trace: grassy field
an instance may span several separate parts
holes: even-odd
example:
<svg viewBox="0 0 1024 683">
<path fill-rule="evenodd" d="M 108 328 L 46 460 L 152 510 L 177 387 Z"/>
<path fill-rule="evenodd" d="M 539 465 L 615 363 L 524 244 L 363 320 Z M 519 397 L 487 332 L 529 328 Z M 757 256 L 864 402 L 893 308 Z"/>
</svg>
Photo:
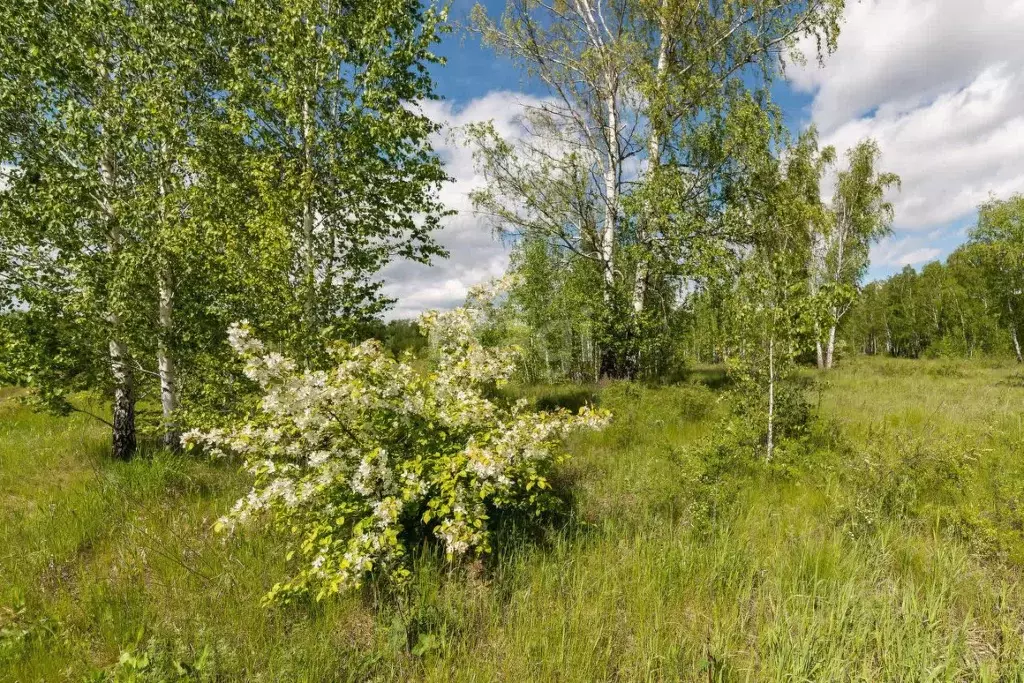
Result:
<svg viewBox="0 0 1024 683">
<path fill-rule="evenodd" d="M 562 486 L 573 494 L 573 514 L 538 536 L 507 531 L 488 565 L 468 572 L 450 570 L 426 551 L 408 595 L 397 601 L 373 601 L 372 590 L 326 603 L 266 609 L 259 598 L 286 571 L 280 541 L 250 533 L 226 542 L 212 532 L 212 523 L 247 486 L 234 466 L 154 453 L 124 465 L 106 459 L 106 429 L 83 415 L 63 419 L 32 414 L 0 392 L 0 680 L 400 680 L 471 681 L 718 680 L 1024 681 L 1024 376 L 1012 365 L 856 359 L 807 390 L 818 415 L 803 443 L 769 467 L 722 468 L 704 457 L 722 424 L 721 378 L 715 371 L 695 372 L 685 384 L 659 388 L 625 384 L 530 391 L 540 405 L 598 401 L 616 414 L 609 430 L 572 441 Z"/>
</svg>

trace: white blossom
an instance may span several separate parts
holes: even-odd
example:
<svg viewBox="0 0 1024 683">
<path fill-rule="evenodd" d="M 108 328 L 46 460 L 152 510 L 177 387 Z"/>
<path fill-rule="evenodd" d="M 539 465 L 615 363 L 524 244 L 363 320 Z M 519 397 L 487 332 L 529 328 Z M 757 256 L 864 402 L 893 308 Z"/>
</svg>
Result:
<svg viewBox="0 0 1024 683">
<path fill-rule="evenodd" d="M 480 320 L 476 310 L 460 309 L 425 315 L 420 324 L 429 334 L 436 363 L 429 373 L 390 357 L 374 339 L 357 345 L 340 345 L 331 351 L 336 366 L 330 371 L 299 371 L 298 364 L 276 352 L 268 352 L 244 322 L 230 327 L 229 343 L 245 360 L 246 373 L 264 388 L 260 413 L 231 429 L 192 430 L 183 434 L 183 444 L 219 455 L 232 454 L 242 459 L 246 470 L 254 477 L 254 486 L 216 525 L 227 533 L 260 516 L 295 531 L 306 564 L 289 583 L 291 590 L 339 590 L 359 585 L 369 571 L 398 571 L 403 565 L 402 524 L 419 523 L 436 536 L 452 560 L 490 548 L 486 505 L 505 506 L 526 486 L 545 489 L 547 474 L 558 458 L 557 440 L 576 428 L 601 429 L 609 415 L 585 408 L 579 414 L 530 412 L 523 400 L 508 409 L 488 400 L 483 388 L 507 381 L 516 365 L 515 350 L 485 348 L 475 339 Z M 431 510 L 425 522 L 403 512 L 414 508 Z M 544 506 L 544 498 L 532 495 L 530 505 Z"/>
</svg>

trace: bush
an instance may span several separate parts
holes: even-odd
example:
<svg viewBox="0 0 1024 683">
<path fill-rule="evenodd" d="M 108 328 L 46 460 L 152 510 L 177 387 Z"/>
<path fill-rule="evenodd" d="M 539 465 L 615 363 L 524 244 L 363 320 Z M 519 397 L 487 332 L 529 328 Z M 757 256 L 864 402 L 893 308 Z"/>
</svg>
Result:
<svg viewBox="0 0 1024 683">
<path fill-rule="evenodd" d="M 232 428 L 187 433 L 186 443 L 205 448 L 217 455 L 239 455 L 256 481 L 253 487 L 217 525 L 225 531 L 259 517 L 296 536 L 289 558 L 298 557 L 302 564 L 294 576 L 273 588 L 268 599 L 312 593 L 318 598 L 360 585 L 372 571 L 398 583 L 408 578 L 407 557 L 410 546 L 432 536 L 442 541 L 449 562 L 489 552 L 493 511 L 500 510 L 536 518 L 558 504 L 548 481 L 560 457 L 556 442 L 573 429 L 603 427 L 609 415 L 582 407 L 576 416 L 564 410 L 536 414 L 527 410 L 525 400 L 509 405 L 492 398 L 513 371 L 515 355 L 510 349 L 486 349 L 477 342 L 477 315 L 462 308 L 449 313 L 426 315 L 419 324 L 429 333 L 437 367 L 431 372 L 419 372 L 405 359 L 395 361 L 376 340 L 333 348 L 334 370 L 301 372 L 293 361 L 267 349 L 243 325 L 232 327 L 229 341 L 246 362 L 246 374 L 263 388 L 260 410 Z"/>
<path fill-rule="evenodd" d="M 811 407 L 806 398 L 811 385 L 807 378 L 797 375 L 792 375 L 776 382 L 774 393 L 774 435 L 777 443 L 800 440 L 805 436 L 812 418 Z M 749 446 L 754 450 L 763 449 L 767 434 L 768 409 L 766 388 L 753 381 L 745 378 L 738 381 L 731 393 L 734 413 L 744 432 Z"/>
<path fill-rule="evenodd" d="M 917 519 L 937 520 L 941 515 L 951 513 L 966 498 L 971 468 L 977 458 L 976 454 L 953 443 L 942 445 L 901 437 L 892 442 L 885 440 L 871 441 L 867 451 L 849 459 L 842 475 L 842 489 L 849 502 L 839 504 L 840 519 L 850 531 L 873 531 L 880 519 L 912 520 Z"/>
</svg>

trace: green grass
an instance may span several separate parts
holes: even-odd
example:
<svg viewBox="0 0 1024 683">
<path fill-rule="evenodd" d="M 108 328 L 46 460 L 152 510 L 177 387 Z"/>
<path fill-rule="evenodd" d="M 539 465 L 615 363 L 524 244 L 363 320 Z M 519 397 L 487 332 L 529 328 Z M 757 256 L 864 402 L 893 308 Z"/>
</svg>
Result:
<svg viewBox="0 0 1024 683">
<path fill-rule="evenodd" d="M 806 445 L 775 466 L 711 475 L 700 445 L 715 437 L 725 407 L 716 372 L 694 373 L 689 384 L 657 388 L 620 384 L 599 388 L 531 388 L 526 395 L 546 407 L 597 400 L 616 414 L 608 431 L 575 439 L 560 484 L 574 496 L 574 513 L 538 536 L 507 530 L 486 567 L 454 572 L 427 552 L 419 559 L 415 581 L 402 601 L 373 602 L 369 591 L 320 604 L 265 609 L 259 598 L 286 570 L 280 541 L 250 533 L 226 542 L 211 532 L 212 523 L 246 488 L 245 480 L 230 466 L 155 453 L 125 465 L 107 460 L 104 427 L 79 416 L 61 419 L 35 415 L 0 395 L 0 680 L 123 679 L 511 681 L 676 680 L 832 681 L 1024 680 L 1024 424 L 1024 379 L 1016 367 L 931 361 L 854 360 L 827 376 L 808 395 L 820 414 Z"/>
</svg>

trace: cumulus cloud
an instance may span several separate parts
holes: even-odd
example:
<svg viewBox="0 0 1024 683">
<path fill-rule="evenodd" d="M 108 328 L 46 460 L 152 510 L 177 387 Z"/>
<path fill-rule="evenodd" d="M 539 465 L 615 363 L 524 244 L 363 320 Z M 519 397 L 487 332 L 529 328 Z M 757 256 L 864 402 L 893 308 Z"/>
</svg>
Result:
<svg viewBox="0 0 1024 683">
<path fill-rule="evenodd" d="M 830 129 L 853 117 L 863 116 L 877 109 L 884 115 L 910 110 L 947 92 L 958 90 L 992 65 L 1003 62 L 1019 65 L 1024 63 L 1024 42 L 1020 39 L 1024 24 L 1024 0 L 863 0 L 848 3 L 837 52 L 828 59 L 824 69 L 819 69 L 813 62 L 792 72 L 793 83 L 802 90 L 814 93 L 813 118 L 824 129 Z"/>
<path fill-rule="evenodd" d="M 834 144 L 841 152 L 868 136 L 877 140 L 883 152 L 883 167 L 902 175 L 903 191 L 892 196 L 896 210 L 896 237 L 873 251 L 875 265 L 899 266 L 924 262 L 949 251 L 963 231 L 946 226 L 972 219 L 978 204 L 992 194 L 1002 197 L 1024 189 L 1024 60 L 1024 0 L 865 0 L 848 4 L 838 49 L 822 69 L 812 62 L 790 72 L 792 85 L 813 96 L 810 112 L 825 144 Z M 904 245 L 899 257 L 892 256 L 893 245 Z"/>
<path fill-rule="evenodd" d="M 474 213 L 468 194 L 483 184 L 484 180 L 476 171 L 471 150 L 462 145 L 455 133 L 459 127 L 472 122 L 492 121 L 498 133 L 511 140 L 523 133 L 518 121 L 526 105 L 538 103 L 535 99 L 520 93 L 505 91 L 496 91 L 458 106 L 447 101 L 424 103 L 423 110 L 429 117 L 445 126 L 435 137 L 433 143 L 452 179 L 441 191 L 440 198 L 456 214 L 446 219 L 437 238 L 450 252 L 449 259 L 438 259 L 430 266 L 406 262 L 392 263 L 382 274 L 385 294 L 398 299 L 397 306 L 389 314 L 390 319 L 414 317 L 425 310 L 451 308 L 463 302 L 469 287 L 501 275 L 508 265 L 508 248 L 494 234 L 487 221 Z"/>
<path fill-rule="evenodd" d="M 991 193 L 1003 195 L 1024 189 L 1024 117 L 1024 74 L 1011 72 L 1004 64 L 986 69 L 962 89 L 940 95 L 931 102 L 899 115 L 878 115 L 849 120 L 824 137 L 825 142 L 845 150 L 868 136 L 876 139 L 882 148 L 884 167 L 900 174 L 903 181 L 903 192 L 893 196 L 898 226 L 905 230 L 928 230 L 937 224 L 957 219 L 971 213 Z"/>
<path fill-rule="evenodd" d="M 942 254 L 942 249 L 935 247 L 921 246 L 924 241 L 918 237 L 910 237 L 908 238 L 889 238 L 884 240 L 877 246 L 873 255 L 873 259 L 877 265 L 895 268 L 906 266 L 919 266 L 935 260 Z"/>
</svg>

